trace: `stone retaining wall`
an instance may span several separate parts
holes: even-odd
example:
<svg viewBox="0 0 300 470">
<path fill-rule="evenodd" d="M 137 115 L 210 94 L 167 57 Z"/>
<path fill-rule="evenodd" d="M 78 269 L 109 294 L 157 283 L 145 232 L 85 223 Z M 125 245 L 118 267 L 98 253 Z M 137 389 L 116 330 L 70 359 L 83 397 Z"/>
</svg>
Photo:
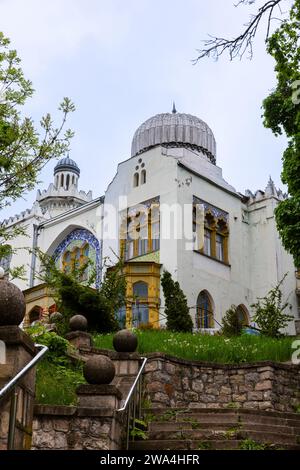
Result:
<svg viewBox="0 0 300 470">
<path fill-rule="evenodd" d="M 112 450 L 121 448 L 122 435 L 122 431 L 125 427 L 121 420 L 121 416 L 111 410 L 75 407 L 69 406 L 59 406 L 35 405 L 34 412 L 32 450 Z"/>
<path fill-rule="evenodd" d="M 146 398 L 150 401 L 153 408 L 172 407 L 205 408 L 234 408 L 238 407 L 248 409 L 288 411 L 294 412 L 296 407 L 300 405 L 300 366 L 267 362 L 239 365 L 225 365 L 187 361 L 158 353 L 149 355 L 149 358 L 144 375 L 145 391 Z"/>
</svg>

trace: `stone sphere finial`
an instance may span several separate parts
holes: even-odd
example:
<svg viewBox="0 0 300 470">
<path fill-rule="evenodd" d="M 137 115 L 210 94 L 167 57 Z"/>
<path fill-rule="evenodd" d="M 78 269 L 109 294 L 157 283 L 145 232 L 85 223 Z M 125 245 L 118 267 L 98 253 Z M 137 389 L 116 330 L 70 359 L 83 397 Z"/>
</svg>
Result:
<svg viewBox="0 0 300 470">
<path fill-rule="evenodd" d="M 63 319 L 63 315 L 62 314 L 58 312 L 55 312 L 51 314 L 49 320 L 50 324 L 56 323 L 62 320 Z"/>
<path fill-rule="evenodd" d="M 25 300 L 24 296 L 21 290 L 14 284 L 5 279 L 1 278 L 1 270 L 0 273 L 0 326 L 16 326 L 20 324 L 24 318 L 26 309 Z"/>
<path fill-rule="evenodd" d="M 72 317 L 71 318 L 69 322 L 69 326 L 72 331 L 86 331 L 87 329 L 88 323 L 86 317 L 85 317 L 82 315 L 76 315 Z"/>
<path fill-rule="evenodd" d="M 126 352 L 128 353 L 135 352 L 137 348 L 138 342 L 137 336 L 131 331 L 126 329 L 125 329 L 118 332 L 114 335 L 113 342 L 114 349 L 118 352 Z"/>
<path fill-rule="evenodd" d="M 1 267 L 0 268 L 0 280 L 3 279 L 4 279 L 5 273 L 4 269 Z"/>
<path fill-rule="evenodd" d="M 114 364 L 110 358 L 106 356 L 102 355 L 98 355 L 88 359 L 83 368 L 83 374 L 86 380 L 89 384 L 98 385 L 106 385 L 111 383 L 114 378 L 116 373 Z"/>
</svg>

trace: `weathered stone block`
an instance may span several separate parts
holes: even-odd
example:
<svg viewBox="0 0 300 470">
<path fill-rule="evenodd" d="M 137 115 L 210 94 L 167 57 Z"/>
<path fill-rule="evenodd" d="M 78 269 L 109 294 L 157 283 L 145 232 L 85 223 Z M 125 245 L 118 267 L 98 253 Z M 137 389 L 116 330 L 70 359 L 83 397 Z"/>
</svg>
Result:
<svg viewBox="0 0 300 470">
<path fill-rule="evenodd" d="M 272 381 L 270 380 L 266 380 L 262 382 L 256 384 L 255 388 L 256 389 L 254 390 L 261 391 L 267 390 L 272 388 Z"/>
<path fill-rule="evenodd" d="M 248 400 L 255 401 L 259 401 L 263 399 L 263 393 L 261 392 L 255 391 L 251 391 L 253 392 L 248 392 L 247 396 Z"/>
<path fill-rule="evenodd" d="M 204 388 L 204 386 L 202 382 L 198 380 L 197 380 L 192 383 L 192 390 L 199 393 L 200 392 L 202 392 Z"/>
</svg>

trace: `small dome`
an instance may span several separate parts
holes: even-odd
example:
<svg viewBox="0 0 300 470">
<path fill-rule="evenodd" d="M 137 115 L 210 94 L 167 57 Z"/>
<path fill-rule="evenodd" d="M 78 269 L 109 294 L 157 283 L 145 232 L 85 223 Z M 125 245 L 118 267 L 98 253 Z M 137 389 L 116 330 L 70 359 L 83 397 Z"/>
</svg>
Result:
<svg viewBox="0 0 300 470">
<path fill-rule="evenodd" d="M 156 146 L 160 145 L 168 147 L 183 147 L 202 152 L 207 155 L 212 163 L 216 164 L 216 142 L 212 131 L 206 123 L 197 117 L 189 114 L 177 113 L 175 107 L 173 112 L 155 115 L 143 123 L 137 130 L 134 135 L 132 143 L 131 156 L 134 157 Z"/>
<path fill-rule="evenodd" d="M 58 162 L 54 169 L 54 175 L 59 172 L 62 171 L 70 171 L 77 174 L 78 177 L 80 174 L 80 170 L 76 162 L 68 157 L 65 157 Z"/>
</svg>

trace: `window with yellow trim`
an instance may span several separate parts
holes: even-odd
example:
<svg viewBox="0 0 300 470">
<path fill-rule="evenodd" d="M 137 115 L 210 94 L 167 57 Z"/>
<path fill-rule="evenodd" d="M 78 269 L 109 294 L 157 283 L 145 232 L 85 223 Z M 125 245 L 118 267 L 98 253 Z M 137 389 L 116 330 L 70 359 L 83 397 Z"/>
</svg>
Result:
<svg viewBox="0 0 300 470">
<path fill-rule="evenodd" d="M 156 200 L 151 200 L 129 209 L 121 216 L 120 241 L 120 254 L 127 260 L 145 255 L 152 252 L 158 251 L 160 248 L 160 219 L 159 202 Z"/>
<path fill-rule="evenodd" d="M 65 273 L 70 273 L 74 270 L 76 271 L 81 268 L 88 264 L 89 256 L 89 247 L 88 242 L 81 247 L 76 246 L 72 250 L 68 250 L 64 253 L 63 258 L 62 266 Z M 81 280 L 84 281 L 88 279 L 88 265 L 81 276 Z"/>
<path fill-rule="evenodd" d="M 195 197 L 194 196 L 193 216 L 194 249 L 199 252 L 207 256 L 229 265 L 228 247 L 229 237 L 228 214 L 224 211 L 213 206 Z"/>
</svg>

